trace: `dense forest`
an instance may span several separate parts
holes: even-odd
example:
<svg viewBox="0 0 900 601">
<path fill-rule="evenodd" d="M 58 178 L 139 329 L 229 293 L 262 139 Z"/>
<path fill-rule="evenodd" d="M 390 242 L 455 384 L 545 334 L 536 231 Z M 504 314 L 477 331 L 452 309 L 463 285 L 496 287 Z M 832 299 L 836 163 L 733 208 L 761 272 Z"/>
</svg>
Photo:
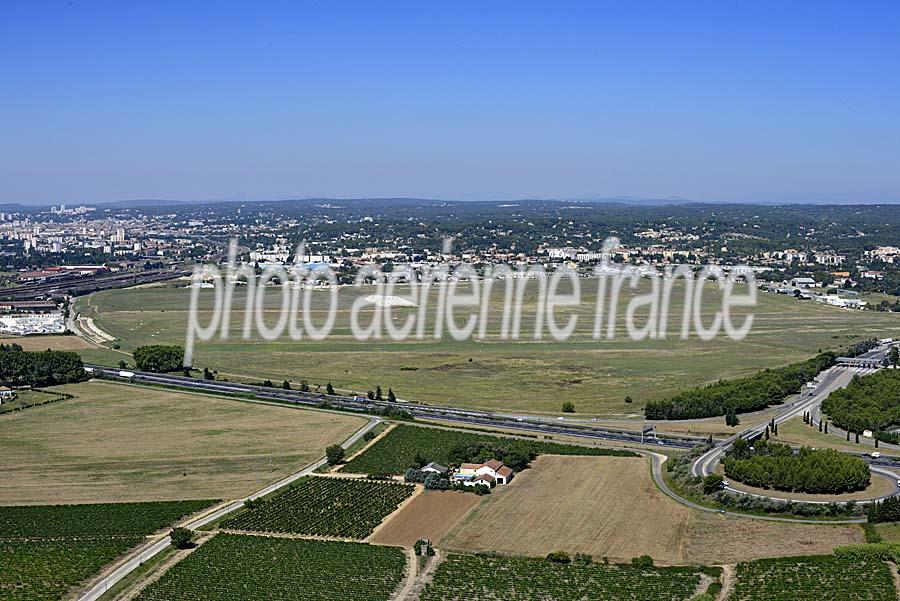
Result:
<svg viewBox="0 0 900 601">
<path fill-rule="evenodd" d="M 887 369 L 865 376 L 855 376 L 848 386 L 832 393 L 823 401 L 822 409 L 837 426 L 853 432 L 860 432 L 864 430 L 883 431 L 895 425 L 900 425 L 900 370 Z"/>
<path fill-rule="evenodd" d="M 830 351 L 822 353 L 811 359 L 778 368 L 764 370 L 750 376 L 720 381 L 684 391 L 669 399 L 648 402 L 645 408 L 646 419 L 661 420 L 679 420 L 721 416 L 731 411 L 742 413 L 760 410 L 770 405 L 783 402 L 786 397 L 799 392 L 804 382 L 809 381 L 821 371 L 835 365 L 836 354 Z"/>
<path fill-rule="evenodd" d="M 869 486 L 871 474 L 868 466 L 863 460 L 832 449 L 815 450 L 803 446 L 796 455 L 789 445 L 757 440 L 752 448 L 744 439 L 734 444 L 723 462 L 726 476 L 750 486 L 783 491 L 816 494 L 837 494 L 862 490 Z"/>
</svg>

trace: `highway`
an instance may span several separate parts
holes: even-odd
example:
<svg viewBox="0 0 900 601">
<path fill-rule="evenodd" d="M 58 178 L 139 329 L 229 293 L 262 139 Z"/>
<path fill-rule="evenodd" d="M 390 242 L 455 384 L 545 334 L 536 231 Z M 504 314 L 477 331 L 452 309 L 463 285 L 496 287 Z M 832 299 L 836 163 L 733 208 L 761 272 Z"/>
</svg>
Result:
<svg viewBox="0 0 900 601">
<path fill-rule="evenodd" d="M 218 394 L 235 395 L 247 395 L 293 404 L 317 407 L 327 404 L 329 408 L 358 412 L 370 412 L 376 409 L 401 409 L 407 411 L 415 418 L 447 421 L 468 425 L 476 425 L 535 433 L 566 435 L 623 443 L 655 445 L 664 448 L 691 449 L 706 438 L 687 436 L 659 435 L 655 438 L 641 436 L 641 432 L 605 427 L 588 423 L 536 417 L 506 415 L 497 413 L 417 403 L 377 401 L 339 395 L 331 395 L 232 382 L 200 379 L 182 376 L 126 370 L 98 365 L 89 364 L 84 367 L 91 375 L 116 380 L 177 387 Z"/>
<path fill-rule="evenodd" d="M 740 512 L 725 512 L 719 509 L 708 507 L 691 501 L 681 496 L 669 487 L 665 481 L 662 472 L 663 465 L 669 457 L 650 451 L 636 451 L 650 458 L 653 479 L 662 492 L 683 505 L 699 511 L 723 514 L 734 517 L 767 521 L 810 524 L 810 520 L 797 518 L 783 517 L 772 515 L 759 515 Z M 866 518 L 852 518 L 837 520 L 827 520 L 827 524 L 857 524 L 867 522 Z M 824 523 L 822 521 L 812 523 Z"/>
<path fill-rule="evenodd" d="M 891 347 L 882 345 L 862 355 L 848 365 L 837 365 L 819 374 L 814 383 L 816 387 L 809 393 L 802 393 L 801 397 L 793 402 L 785 405 L 774 418 L 775 424 L 780 424 L 808 412 L 815 417 L 821 415 L 821 403 L 834 391 L 847 386 L 854 376 L 874 373 L 879 368 L 857 366 L 867 364 L 878 364 Z M 734 441 L 740 438 L 747 440 L 755 439 L 762 435 L 770 422 L 762 422 L 726 439 L 718 441 L 711 449 L 696 459 L 691 467 L 692 475 L 702 477 L 712 473 Z M 889 478 L 893 485 L 891 493 L 866 501 L 858 501 L 861 504 L 883 499 L 900 493 L 897 473 L 900 469 L 900 457 L 883 456 L 877 460 L 867 453 L 852 453 L 864 459 L 870 464 L 872 472 Z M 735 493 L 782 501 L 787 499 L 776 494 L 768 495 L 755 494 L 726 485 L 725 490 Z M 845 432 L 829 427 L 829 435 L 844 437 Z M 828 503 L 825 501 L 809 501 L 813 503 Z"/>
<path fill-rule="evenodd" d="M 558 434 L 622 443 L 641 443 L 688 450 L 698 443 L 694 438 L 669 436 L 646 440 L 638 433 L 592 425 L 584 422 L 567 423 L 551 420 L 413 403 L 390 403 L 337 395 L 327 395 L 254 385 L 127 370 L 89 364 L 84 367 L 92 376 L 130 382 L 183 388 L 206 393 L 247 396 L 294 404 L 370 413 L 373 409 L 402 408 L 415 417 L 458 423 L 462 425 L 479 425 L 531 433 Z M 856 367 L 834 367 L 822 373 L 813 392 L 785 406 L 775 418 L 776 423 L 781 423 L 819 406 L 829 393 L 846 385 L 856 373 L 869 373 L 873 369 Z M 79 601 L 94 601 L 144 562 L 166 549 L 171 540 L 165 536 L 128 558 L 110 573 L 79 596 Z M 245 501 L 267 495 L 314 471 L 326 462 L 323 458 L 302 470 L 251 495 L 183 524 L 187 528 L 198 529 L 242 507 Z M 701 476 L 710 473 L 726 450 L 738 437 L 753 438 L 762 433 L 766 426 L 765 422 L 719 442 L 692 464 L 692 473 Z M 640 454 L 650 459 L 653 479 L 662 492 L 674 500 L 692 509 L 709 513 L 724 513 L 720 510 L 695 503 L 679 495 L 666 484 L 661 470 L 667 456 L 656 452 L 640 450 Z M 886 457 L 876 460 L 864 454 L 874 472 L 889 476 L 896 487 L 891 494 L 898 493 L 896 475 L 887 468 L 900 469 L 900 458 Z M 727 515 L 740 518 L 808 524 L 808 520 L 768 515 L 757 515 L 735 512 Z M 381 420 L 374 416 L 366 426 L 349 438 L 342 446 L 349 447 Z M 846 524 L 865 522 L 863 518 L 828 521 Z M 729 492 L 751 494 L 728 487 Z"/>
<path fill-rule="evenodd" d="M 663 435 L 652 438 L 643 436 L 638 432 L 593 425 L 582 420 L 577 421 L 555 420 L 537 417 L 517 416 L 419 403 L 378 401 L 340 395 L 329 395 L 233 382 L 200 379 L 182 376 L 125 370 L 97 365 L 85 365 L 92 375 L 115 380 L 182 388 L 216 394 L 249 396 L 299 405 L 366 413 L 389 408 L 407 410 L 414 418 L 437 420 L 468 426 L 480 426 L 498 428 L 532 434 L 536 433 L 577 437 L 616 443 L 642 444 L 687 451 L 706 439 L 696 437 Z M 847 385 L 854 375 L 874 372 L 872 368 L 836 366 L 819 374 L 814 391 L 784 406 L 774 419 L 779 424 L 818 407 L 831 392 Z M 751 439 L 761 435 L 769 422 L 765 421 L 723 440 L 717 441 L 714 447 L 697 459 L 692 466 L 692 474 L 702 477 L 712 472 L 732 443 L 739 437 Z M 900 471 L 900 457 L 883 456 L 877 460 L 865 453 L 857 453 L 868 462 L 873 472 L 890 478 L 895 487 L 890 495 L 900 493 L 894 470 Z M 661 479 L 657 483 L 669 496 L 689 506 L 695 505 L 667 490 Z M 728 492 L 751 495 L 754 494 L 727 486 Z M 786 500 L 774 494 L 768 498 L 775 500 Z"/>
</svg>

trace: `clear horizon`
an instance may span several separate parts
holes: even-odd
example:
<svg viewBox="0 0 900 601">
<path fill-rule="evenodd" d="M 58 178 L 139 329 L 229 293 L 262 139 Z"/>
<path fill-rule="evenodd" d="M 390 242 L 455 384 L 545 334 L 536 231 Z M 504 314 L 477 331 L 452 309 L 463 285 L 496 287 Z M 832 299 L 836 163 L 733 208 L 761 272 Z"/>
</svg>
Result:
<svg viewBox="0 0 900 601">
<path fill-rule="evenodd" d="M 900 6 L 891 2 L 783 4 L 765 1 L 752 6 L 584 3 L 550 7 L 529 3 L 453 6 L 271 3 L 260 9 L 228 3 L 211 7 L 164 3 L 138 8 L 107 2 L 7 3 L 0 27 L 0 65 L 4 73 L 0 118 L 0 204 L 96 204 L 141 199 L 212 201 L 397 197 L 456 200 L 589 199 L 680 199 L 699 202 L 875 204 L 900 202 L 900 40 L 896 35 Z"/>
</svg>

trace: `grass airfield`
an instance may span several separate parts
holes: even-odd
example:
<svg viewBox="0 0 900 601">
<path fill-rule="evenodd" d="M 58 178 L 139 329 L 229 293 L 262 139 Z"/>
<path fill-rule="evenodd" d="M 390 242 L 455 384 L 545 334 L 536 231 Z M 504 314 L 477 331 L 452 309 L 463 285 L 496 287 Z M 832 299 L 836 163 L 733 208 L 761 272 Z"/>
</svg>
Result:
<svg viewBox="0 0 900 601">
<path fill-rule="evenodd" d="M 723 334 L 707 342 L 694 335 L 683 341 L 679 338 L 684 292 L 680 282 L 673 286 L 666 339 L 631 341 L 623 323 L 626 305 L 634 295 L 650 291 L 645 280 L 637 290 L 622 289 L 614 339 L 592 339 L 596 281 L 583 280 L 576 332 L 565 342 L 531 340 L 537 299 L 535 283 L 526 287 L 521 340 L 504 340 L 499 337 L 503 303 L 502 287 L 490 297 L 487 334 L 483 340 L 456 341 L 448 337 L 396 341 L 389 339 L 355 341 L 350 330 L 351 307 L 356 298 L 374 293 L 374 288 L 340 288 L 336 324 L 327 340 L 293 340 L 286 334 L 272 343 L 253 334 L 247 341 L 239 337 L 244 318 L 245 290 L 236 289 L 233 300 L 230 339 L 196 343 L 194 366 L 218 370 L 223 376 L 307 382 L 324 387 L 330 380 L 336 388 L 364 392 L 378 385 L 394 388 L 400 398 L 506 411 L 557 413 L 565 400 L 575 403 L 577 413 L 615 418 L 639 414 L 644 404 L 688 387 L 808 358 L 821 349 L 840 348 L 862 338 L 896 336 L 900 320 L 895 314 L 844 310 L 782 295 L 759 292 L 753 327 L 746 339 L 736 342 Z M 118 339 L 122 351 L 153 343 L 184 344 L 187 330 L 190 289 L 171 286 L 105 291 L 80 299 L 76 308 Z M 703 321 L 708 324 L 722 303 L 715 287 L 707 285 L 702 304 Z M 328 292 L 313 291 L 310 315 L 315 323 L 322 323 L 327 310 Z M 86 360 L 116 364 L 124 355 L 102 348 L 81 351 Z M 282 293 L 274 289 L 266 291 L 266 324 L 274 325 Z M 211 317 L 213 290 L 199 290 L 201 325 Z M 425 332 L 433 332 L 435 298 L 430 298 Z M 394 309 L 398 324 L 417 309 Z M 567 310 L 559 310 L 558 322 L 564 322 Z M 403 296 L 409 292 L 399 287 L 395 294 Z M 638 324 L 648 316 L 637 312 Z"/>
</svg>

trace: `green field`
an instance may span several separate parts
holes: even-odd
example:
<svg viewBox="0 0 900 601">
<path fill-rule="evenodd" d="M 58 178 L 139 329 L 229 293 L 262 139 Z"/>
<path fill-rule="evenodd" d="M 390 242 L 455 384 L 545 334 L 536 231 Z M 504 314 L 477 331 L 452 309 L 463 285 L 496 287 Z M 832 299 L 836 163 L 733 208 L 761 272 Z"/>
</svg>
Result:
<svg viewBox="0 0 900 601">
<path fill-rule="evenodd" d="M 99 572 L 101 568 L 144 540 L 145 536 L 210 505 L 209 501 L 149 503 L 0 507 L 0 601 L 39 601 L 62 598 L 76 585 Z"/>
<path fill-rule="evenodd" d="M 579 446 L 469 433 L 460 431 L 404 425 L 398 425 L 362 454 L 343 466 L 342 471 L 361 474 L 380 473 L 402 474 L 410 467 L 415 466 L 417 455 L 427 462 L 435 462 L 446 465 L 450 462 L 448 455 L 456 446 L 481 444 L 496 445 L 511 453 L 518 452 L 541 454 L 578 455 L 606 455 L 637 456 L 629 451 Z"/>
<path fill-rule="evenodd" d="M 222 524 L 222 528 L 257 532 L 286 533 L 360 539 L 367 537 L 381 521 L 413 493 L 414 489 L 412 485 L 373 480 L 330 477 L 307 477 L 301 479 L 273 497 L 259 501 L 257 506 L 246 510 Z"/>
<path fill-rule="evenodd" d="M 858 560 L 829 556 L 769 559 L 743 563 L 737 565 L 737 578 L 730 599 L 736 601 L 885 601 L 898 599 L 890 568 L 886 563 L 876 560 Z"/>
<path fill-rule="evenodd" d="M 192 501 L 172 501 L 137 503 L 115 503 L 72 505 L 16 506 L 0 506 L 0 538 L 52 538 L 59 537 L 148 535 L 179 519 L 208 507 L 217 501 L 207 500 Z"/>
<path fill-rule="evenodd" d="M 254 599 L 281 601 L 301 599 L 305 601 L 387 601 L 402 579 L 405 563 L 404 552 L 399 548 L 356 543 L 321 541 L 224 534 L 218 534 L 172 568 L 159 580 L 147 587 L 137 599 L 141 601 L 173 601 L 187 599 L 194 601 L 244 601 Z"/>
<path fill-rule="evenodd" d="M 355 298 L 374 293 L 374 289 L 341 288 L 336 324 L 330 337 L 322 341 L 281 339 L 271 343 L 254 336 L 247 341 L 239 339 L 243 322 L 244 290 L 235 291 L 230 339 L 198 343 L 194 365 L 228 374 L 276 381 L 305 379 L 323 387 L 330 380 L 336 388 L 364 392 L 377 386 L 392 387 L 400 398 L 515 411 L 558 412 L 563 401 L 573 401 L 578 412 L 617 415 L 638 413 L 646 401 L 665 397 L 686 387 L 809 358 L 819 349 L 838 348 L 861 338 L 897 336 L 900 317 L 887 313 L 847 311 L 760 291 L 753 329 L 745 341 L 736 342 L 722 336 L 706 342 L 695 337 L 679 340 L 683 293 L 679 284 L 673 288 L 667 339 L 635 342 L 627 336 L 622 320 L 629 295 L 647 290 L 622 291 L 615 340 L 593 340 L 594 283 L 585 279 L 575 334 L 566 342 L 531 342 L 535 301 L 533 286 L 526 291 L 521 341 L 499 340 L 503 296 L 499 292 L 491 297 L 485 341 L 441 339 L 356 341 L 350 333 L 350 309 Z M 185 288 L 165 287 L 106 291 L 79 300 L 76 308 L 118 339 L 123 351 L 151 343 L 184 344 L 190 291 Z M 85 359 L 117 363 L 123 356 L 108 350 L 84 350 Z M 329 293 L 313 292 L 313 323 L 321 323 Z M 704 314 L 707 325 L 721 303 L 712 289 L 704 297 Z M 272 325 L 281 293 L 270 290 L 265 299 Z M 201 308 L 212 307 L 213 290 L 200 290 Z M 396 321 L 404 320 L 413 309 L 395 309 Z M 201 323 L 206 324 L 210 311 L 201 311 Z M 631 405 L 623 402 L 627 394 L 635 400 Z M 434 315 L 434 302 L 429 301 L 429 315 Z"/>
<path fill-rule="evenodd" d="M 691 598 L 700 581 L 698 572 L 691 568 L 657 568 L 641 569 L 626 565 L 592 563 L 588 565 L 560 565 L 541 559 L 461 555 L 451 554 L 438 567 L 434 576 L 421 597 L 423 601 L 465 601 L 475 599 L 483 601 L 530 601 L 536 599 L 559 601 L 579 601 L 585 599 L 596 601 L 685 601 Z"/>
<path fill-rule="evenodd" d="M 0 539 L 0 601 L 42 601 L 64 598 L 72 587 L 96 574 L 106 565 L 143 540 L 141 536 L 129 536 L 48 540 L 18 539 Z"/>
</svg>

